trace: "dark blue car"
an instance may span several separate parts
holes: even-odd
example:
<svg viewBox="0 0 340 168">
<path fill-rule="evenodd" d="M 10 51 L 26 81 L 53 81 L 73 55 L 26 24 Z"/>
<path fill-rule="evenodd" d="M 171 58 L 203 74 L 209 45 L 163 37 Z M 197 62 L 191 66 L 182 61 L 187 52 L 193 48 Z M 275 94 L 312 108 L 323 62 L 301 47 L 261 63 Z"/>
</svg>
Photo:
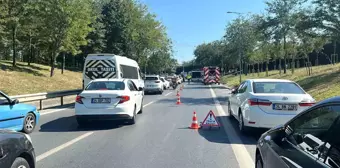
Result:
<svg viewBox="0 0 340 168">
<path fill-rule="evenodd" d="M 320 102 L 302 112 L 285 124 L 272 129 L 262 135 L 258 141 L 256 152 L 256 168 L 273 168 L 271 167 L 280 168 L 316 168 L 320 167 L 329 168 L 340 168 L 340 97 L 335 97 Z"/>
<path fill-rule="evenodd" d="M 40 114 L 37 110 L 35 106 L 24 104 L 19 104 L 19 101 L 16 99 L 12 99 L 2 92 L 0 90 L 0 129 L 6 129 L 18 131 L 21 131 L 28 134 L 32 132 L 33 132 L 34 129 L 39 120 L 40 116 Z"/>
</svg>

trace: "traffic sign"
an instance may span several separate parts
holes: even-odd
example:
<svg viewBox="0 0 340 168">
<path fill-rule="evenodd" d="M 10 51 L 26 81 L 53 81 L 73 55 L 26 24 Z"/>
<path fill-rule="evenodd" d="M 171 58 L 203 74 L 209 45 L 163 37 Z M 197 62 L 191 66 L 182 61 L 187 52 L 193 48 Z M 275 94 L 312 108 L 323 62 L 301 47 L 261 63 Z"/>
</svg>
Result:
<svg viewBox="0 0 340 168">
<path fill-rule="evenodd" d="M 202 123 L 201 127 L 202 125 L 202 127 L 206 126 L 213 127 L 220 127 L 220 125 L 217 120 L 213 112 L 210 110 L 206 117 Z"/>
</svg>

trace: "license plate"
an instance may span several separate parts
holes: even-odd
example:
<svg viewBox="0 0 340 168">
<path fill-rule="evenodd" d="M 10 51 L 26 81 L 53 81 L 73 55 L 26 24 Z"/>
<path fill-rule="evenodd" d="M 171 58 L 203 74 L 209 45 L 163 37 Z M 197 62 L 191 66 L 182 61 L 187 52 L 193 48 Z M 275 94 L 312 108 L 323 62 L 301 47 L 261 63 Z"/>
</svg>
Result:
<svg viewBox="0 0 340 168">
<path fill-rule="evenodd" d="M 104 103 L 102 104 L 107 103 L 111 103 L 111 99 L 109 98 L 92 98 L 92 101 L 91 102 L 95 104 L 98 103 Z"/>
<path fill-rule="evenodd" d="M 295 104 L 273 104 L 273 109 L 275 110 L 279 110 L 292 111 L 296 111 L 297 109 L 297 105 Z"/>
</svg>

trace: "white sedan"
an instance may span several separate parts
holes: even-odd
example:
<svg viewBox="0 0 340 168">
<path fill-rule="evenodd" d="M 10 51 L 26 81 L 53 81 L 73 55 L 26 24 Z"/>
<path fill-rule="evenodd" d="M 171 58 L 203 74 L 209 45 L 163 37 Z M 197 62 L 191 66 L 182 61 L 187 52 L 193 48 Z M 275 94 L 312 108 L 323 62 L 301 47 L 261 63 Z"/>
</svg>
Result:
<svg viewBox="0 0 340 168">
<path fill-rule="evenodd" d="M 170 82 L 165 79 L 165 77 L 160 77 L 161 82 L 162 81 L 164 88 L 165 91 L 167 89 L 170 88 Z"/>
<path fill-rule="evenodd" d="M 142 113 L 143 105 L 143 88 L 137 88 L 133 81 L 128 79 L 97 79 L 90 82 L 87 86 L 76 98 L 75 109 L 75 113 L 78 124 L 81 126 L 88 124 L 88 121 L 101 120 L 128 120 L 132 124 L 136 124 L 136 119 L 137 113 Z"/>
<path fill-rule="evenodd" d="M 288 80 L 270 79 L 250 79 L 241 83 L 239 87 L 233 90 L 228 103 L 228 110 L 229 116 L 234 116 L 239 122 L 239 128 L 241 132 L 246 131 L 248 127 L 265 128 L 270 128 L 285 123 L 302 111 L 315 104 L 315 100 L 296 83 Z"/>
</svg>

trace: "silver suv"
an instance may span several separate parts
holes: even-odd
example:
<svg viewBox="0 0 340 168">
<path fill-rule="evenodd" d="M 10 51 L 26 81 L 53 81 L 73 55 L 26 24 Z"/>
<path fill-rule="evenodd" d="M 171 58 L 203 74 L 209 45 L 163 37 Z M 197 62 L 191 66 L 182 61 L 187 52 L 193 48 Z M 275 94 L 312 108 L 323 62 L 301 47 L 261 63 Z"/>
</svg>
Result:
<svg viewBox="0 0 340 168">
<path fill-rule="evenodd" d="M 144 83 L 145 81 L 145 85 L 144 92 L 147 93 L 155 93 L 162 94 L 163 92 L 164 86 L 163 88 L 163 83 L 160 79 L 159 75 L 146 75 L 145 78 Z"/>
</svg>

